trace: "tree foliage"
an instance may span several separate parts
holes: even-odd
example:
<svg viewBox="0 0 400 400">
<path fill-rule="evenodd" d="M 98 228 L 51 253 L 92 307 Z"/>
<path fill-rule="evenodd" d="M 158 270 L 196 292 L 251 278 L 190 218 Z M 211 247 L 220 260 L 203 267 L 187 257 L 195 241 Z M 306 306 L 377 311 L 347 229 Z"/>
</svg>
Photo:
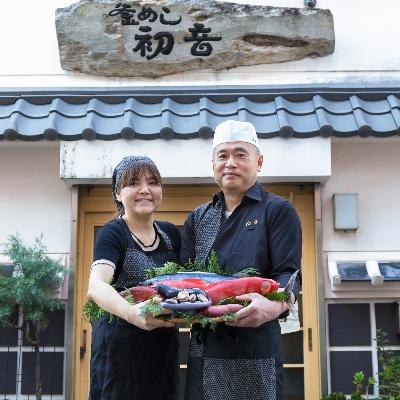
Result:
<svg viewBox="0 0 400 400">
<path fill-rule="evenodd" d="M 381 330 L 377 330 L 377 341 L 378 357 L 381 369 L 379 375 L 379 385 L 380 399 L 385 400 L 400 400 L 400 356 L 388 347 L 389 345 L 388 334 Z"/>
<path fill-rule="evenodd" d="M 47 255 L 42 235 L 35 239 L 33 246 L 29 247 L 24 245 L 18 235 L 10 235 L 4 246 L 5 254 L 11 259 L 14 269 L 10 276 L 0 276 L 0 326 L 7 327 L 14 327 L 24 332 L 26 338 L 34 348 L 35 356 L 36 399 L 40 400 L 42 392 L 40 366 L 40 334 L 48 325 L 50 313 L 64 308 L 64 302 L 54 297 L 54 291 L 62 285 L 66 270 L 61 262 L 53 259 Z M 12 320 L 11 316 L 17 307 L 23 319 Z"/>
<path fill-rule="evenodd" d="M 54 291 L 60 287 L 63 281 L 65 274 L 65 269 L 61 262 L 50 258 L 46 253 L 46 248 L 43 243 L 43 236 L 36 238 L 32 247 L 25 246 L 22 242 L 18 235 L 10 235 L 5 245 L 5 253 L 11 260 L 14 266 L 14 270 L 12 276 L 8 277 L 0 276 L 0 324 L 5 325 L 9 325 L 9 318 L 15 306 L 20 306 L 23 310 L 23 315 L 25 322 L 29 321 L 40 330 L 46 329 L 48 322 L 48 313 L 64 308 L 64 303 L 58 299 L 52 297 Z"/>
</svg>

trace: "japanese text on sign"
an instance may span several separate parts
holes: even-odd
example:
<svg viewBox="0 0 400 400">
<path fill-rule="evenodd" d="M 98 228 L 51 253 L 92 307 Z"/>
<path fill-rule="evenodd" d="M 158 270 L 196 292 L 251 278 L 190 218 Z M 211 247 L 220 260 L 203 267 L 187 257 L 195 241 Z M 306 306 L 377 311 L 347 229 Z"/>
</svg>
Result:
<svg viewBox="0 0 400 400">
<path fill-rule="evenodd" d="M 168 26 L 179 25 L 182 20 L 182 16 L 169 16 L 171 10 L 167 7 L 163 7 L 159 13 L 150 7 L 142 7 L 140 11 L 135 9 L 129 4 L 120 2 L 109 12 L 109 16 L 119 16 L 121 20 L 121 24 L 125 26 L 127 25 L 138 26 L 139 33 L 135 34 L 136 45 L 132 49 L 132 51 L 149 60 L 153 59 L 160 54 L 168 55 L 172 52 L 175 42 L 173 33 L 168 31 L 152 32 L 152 27 L 148 25 L 158 20 L 160 24 Z M 194 56 L 210 56 L 213 50 L 213 48 L 210 42 L 222 40 L 222 36 L 210 36 L 211 28 L 207 27 L 200 23 L 194 23 L 192 28 L 187 29 L 190 35 L 183 38 L 184 42 L 193 42 L 190 52 Z"/>
</svg>

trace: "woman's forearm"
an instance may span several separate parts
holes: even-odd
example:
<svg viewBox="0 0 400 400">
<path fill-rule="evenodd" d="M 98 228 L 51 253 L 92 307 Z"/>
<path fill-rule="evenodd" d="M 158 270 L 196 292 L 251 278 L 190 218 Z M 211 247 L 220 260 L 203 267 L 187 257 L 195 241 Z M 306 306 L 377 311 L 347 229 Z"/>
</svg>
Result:
<svg viewBox="0 0 400 400">
<path fill-rule="evenodd" d="M 128 321 L 129 309 L 130 305 L 123 297 L 119 295 L 117 291 L 107 283 L 103 281 L 99 280 L 93 280 L 89 282 L 88 297 L 92 299 L 99 306 L 106 311 L 123 319 Z"/>
</svg>

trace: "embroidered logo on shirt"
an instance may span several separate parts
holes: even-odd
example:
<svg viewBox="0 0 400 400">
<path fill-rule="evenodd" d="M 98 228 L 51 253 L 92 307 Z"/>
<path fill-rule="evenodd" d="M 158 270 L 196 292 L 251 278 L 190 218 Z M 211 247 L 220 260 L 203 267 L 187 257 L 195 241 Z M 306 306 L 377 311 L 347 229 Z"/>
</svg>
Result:
<svg viewBox="0 0 400 400">
<path fill-rule="evenodd" d="M 255 225 L 259 224 L 257 219 L 252 220 L 254 221 L 248 220 L 245 225 L 246 226 L 246 230 L 251 230 L 255 229 Z"/>
</svg>

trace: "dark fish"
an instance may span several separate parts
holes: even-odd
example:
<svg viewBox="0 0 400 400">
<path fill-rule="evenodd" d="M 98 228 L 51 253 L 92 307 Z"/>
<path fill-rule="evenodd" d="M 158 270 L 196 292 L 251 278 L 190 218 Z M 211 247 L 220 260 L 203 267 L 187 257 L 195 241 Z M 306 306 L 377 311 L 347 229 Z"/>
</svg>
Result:
<svg viewBox="0 0 400 400">
<path fill-rule="evenodd" d="M 153 286 L 164 281 L 180 280 L 187 279 L 199 279 L 207 283 L 212 283 L 229 280 L 238 279 L 238 277 L 232 276 L 219 275 L 214 273 L 204 272 L 194 271 L 196 272 L 180 272 L 173 274 L 169 274 L 161 275 L 145 280 L 142 284 L 146 286 Z"/>
<path fill-rule="evenodd" d="M 177 296 L 182 289 L 171 287 L 167 285 L 161 284 L 160 284 L 156 286 L 156 291 L 164 298 L 169 299 Z"/>
<path fill-rule="evenodd" d="M 169 299 L 175 297 L 177 297 L 180 292 L 184 290 L 189 294 L 199 294 L 206 295 L 206 294 L 203 290 L 195 288 L 189 288 L 185 289 L 172 287 L 164 284 L 160 284 L 156 286 L 156 291 L 164 298 Z"/>
</svg>

